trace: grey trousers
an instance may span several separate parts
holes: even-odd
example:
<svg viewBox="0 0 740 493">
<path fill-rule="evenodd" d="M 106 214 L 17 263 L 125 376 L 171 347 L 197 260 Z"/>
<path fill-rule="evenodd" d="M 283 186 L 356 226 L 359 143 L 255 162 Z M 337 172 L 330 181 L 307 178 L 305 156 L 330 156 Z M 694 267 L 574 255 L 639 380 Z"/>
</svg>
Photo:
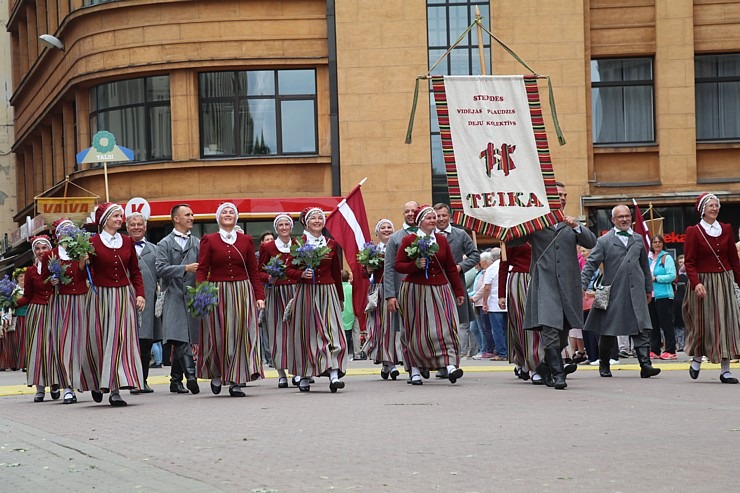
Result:
<svg viewBox="0 0 740 493">
<path fill-rule="evenodd" d="M 553 348 L 561 350 L 568 346 L 568 335 L 570 328 L 566 328 L 560 329 L 548 326 L 541 326 L 541 339 L 544 349 L 549 349 Z"/>
<path fill-rule="evenodd" d="M 470 323 L 460 323 L 458 330 L 460 349 L 459 353 L 461 357 L 477 355 L 479 349 L 477 341 L 470 329 Z"/>
</svg>

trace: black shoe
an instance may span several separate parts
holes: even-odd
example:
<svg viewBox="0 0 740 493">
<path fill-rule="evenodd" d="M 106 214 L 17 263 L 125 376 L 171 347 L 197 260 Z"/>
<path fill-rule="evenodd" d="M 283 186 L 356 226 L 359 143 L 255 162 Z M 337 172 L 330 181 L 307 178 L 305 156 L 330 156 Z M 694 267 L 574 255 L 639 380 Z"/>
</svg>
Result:
<svg viewBox="0 0 740 493">
<path fill-rule="evenodd" d="M 338 389 L 342 389 L 345 387 L 345 383 L 339 379 L 335 379 L 330 381 L 330 389 L 331 393 L 336 393 Z"/>
<path fill-rule="evenodd" d="M 200 391 L 199 385 L 196 377 L 192 376 L 187 378 L 187 383 L 186 381 L 187 389 L 193 394 L 198 394 Z"/>
<path fill-rule="evenodd" d="M 738 379 L 732 376 L 725 377 L 723 372 L 720 376 L 720 380 L 722 383 L 731 384 L 738 384 Z M 730 372 L 726 372 L 724 373 L 728 373 Z"/>
<path fill-rule="evenodd" d="M 572 362 L 564 366 L 563 369 L 564 374 L 567 375 L 574 373 L 577 369 L 578 368 L 577 364 L 578 363 Z"/>
<path fill-rule="evenodd" d="M 436 372 L 435 377 L 437 379 L 448 379 L 448 372 L 446 368 L 441 368 Z"/>
<path fill-rule="evenodd" d="M 142 393 L 152 393 L 155 391 L 148 385 L 145 381 L 144 386 L 140 391 Z"/>
<path fill-rule="evenodd" d="M 409 381 L 410 384 L 413 385 L 423 385 L 422 375 L 414 375 Z"/>
<path fill-rule="evenodd" d="M 153 364 L 149 366 L 151 367 L 149 368 L 156 368 L 154 369 L 162 368 L 162 364 Z"/>
<path fill-rule="evenodd" d="M 420 368 L 420 373 L 421 377 L 425 379 L 429 379 L 430 375 L 429 369 L 427 368 Z"/>
<path fill-rule="evenodd" d="M 641 378 L 649 378 L 657 375 L 662 371 L 658 368 L 654 368 L 651 363 L 649 355 L 649 348 L 645 347 L 641 347 L 639 348 L 635 348 L 635 353 L 641 368 L 640 374 Z"/>
<path fill-rule="evenodd" d="M 41 393 L 37 392 L 34 397 L 34 398 L 33 402 L 37 403 L 39 402 L 43 402 L 45 395 L 45 393 Z"/>
<path fill-rule="evenodd" d="M 60 390 L 58 388 L 55 390 L 51 390 L 50 395 L 53 400 L 57 400 L 60 398 L 61 394 Z"/>
<path fill-rule="evenodd" d="M 692 366 L 690 364 L 689 371 L 690 377 L 695 380 L 698 378 L 700 371 L 700 369 L 698 369 L 694 370 Z"/>
<path fill-rule="evenodd" d="M 456 368 L 452 371 L 447 373 L 447 377 L 452 384 L 456 383 L 457 380 L 462 377 L 464 373 L 462 369 L 460 368 Z"/>
<path fill-rule="evenodd" d="M 384 372 L 382 369 L 380 375 L 383 380 L 387 380 L 388 379 L 390 374 L 389 372 Z"/>
<path fill-rule="evenodd" d="M 278 381 L 278 388 L 288 388 L 289 385 L 286 377 L 280 377 Z"/>
<path fill-rule="evenodd" d="M 302 378 L 299 383 L 298 386 L 299 391 L 303 392 L 307 392 L 310 391 L 310 379 L 306 378 Z"/>
<path fill-rule="evenodd" d="M 520 369 L 518 377 L 519 378 L 524 381 L 528 381 L 530 378 L 529 372 L 525 370 L 521 369 Z"/>
<path fill-rule="evenodd" d="M 220 394 L 222 387 L 219 383 L 219 385 L 215 385 L 213 382 L 213 380 L 211 380 L 210 385 L 211 390 L 214 395 L 216 395 Z"/>
<path fill-rule="evenodd" d="M 240 386 L 238 385 L 230 385 L 229 389 L 229 393 L 231 397 L 246 397 L 246 394 L 242 391 Z"/>
<path fill-rule="evenodd" d="M 400 374 L 398 370 L 395 368 L 393 368 L 390 373 L 390 375 L 391 379 L 395 381 L 399 375 Z"/>
<path fill-rule="evenodd" d="M 77 402 L 77 399 L 75 394 L 70 392 L 71 393 L 65 393 L 64 399 L 63 402 L 65 404 L 72 404 Z"/>
<path fill-rule="evenodd" d="M 601 377 L 607 378 L 612 377 L 612 374 L 610 370 L 610 365 L 608 361 L 605 363 L 600 360 L 599 365 L 599 373 Z"/>
<path fill-rule="evenodd" d="M 181 381 L 171 381 L 170 384 L 170 392 L 172 393 L 185 394 L 189 393 L 189 392 L 183 385 Z"/>
<path fill-rule="evenodd" d="M 116 407 L 122 407 L 127 406 L 127 403 L 121 398 L 120 394 L 111 394 L 109 398 L 109 402 L 111 406 Z"/>
<path fill-rule="evenodd" d="M 294 376 L 291 378 L 291 382 L 293 386 L 298 386 L 300 381 L 300 377 L 298 376 Z"/>
<path fill-rule="evenodd" d="M 98 403 L 102 402 L 103 398 L 103 394 L 101 391 L 97 390 L 91 390 L 91 394 L 94 402 Z"/>
<path fill-rule="evenodd" d="M 130 394 L 135 395 L 140 394 L 142 393 L 142 389 L 131 389 L 130 392 Z"/>
<path fill-rule="evenodd" d="M 538 380 L 532 379 L 532 384 L 535 385 L 542 386 L 540 385 L 545 385 L 545 382 L 543 378 L 542 377 Z"/>
</svg>

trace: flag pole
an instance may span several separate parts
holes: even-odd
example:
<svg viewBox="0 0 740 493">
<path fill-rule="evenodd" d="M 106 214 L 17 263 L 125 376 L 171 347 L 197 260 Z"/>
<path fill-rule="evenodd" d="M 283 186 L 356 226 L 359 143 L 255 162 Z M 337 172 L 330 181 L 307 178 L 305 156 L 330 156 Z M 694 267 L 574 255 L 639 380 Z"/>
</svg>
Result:
<svg viewBox="0 0 740 493">
<path fill-rule="evenodd" d="M 339 209 L 342 206 L 346 203 L 346 198 L 345 196 L 336 207 L 335 210 Z M 365 177 L 359 182 L 358 186 L 361 187 L 365 182 L 368 178 L 369 177 Z"/>
</svg>

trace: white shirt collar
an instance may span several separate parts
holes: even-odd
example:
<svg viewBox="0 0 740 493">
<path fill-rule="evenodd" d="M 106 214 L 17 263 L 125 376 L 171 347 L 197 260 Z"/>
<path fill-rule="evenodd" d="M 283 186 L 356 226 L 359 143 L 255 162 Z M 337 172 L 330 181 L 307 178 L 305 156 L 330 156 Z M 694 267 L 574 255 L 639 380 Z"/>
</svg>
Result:
<svg viewBox="0 0 740 493">
<path fill-rule="evenodd" d="M 237 232 L 233 229 L 230 233 L 220 228 L 219 229 L 219 234 L 222 240 L 226 243 L 230 245 L 233 245 L 236 241 L 237 236 Z"/>
<path fill-rule="evenodd" d="M 443 229 L 435 228 L 435 232 L 438 233 L 443 233 L 447 235 L 451 234 L 452 230 L 452 227 L 449 223 L 447 227 L 448 228 Z"/>
<path fill-rule="evenodd" d="M 290 239 L 287 243 L 283 243 L 283 241 L 278 237 L 276 238 L 275 239 L 275 245 L 278 250 L 282 253 L 290 253 L 291 241 Z"/>
<path fill-rule="evenodd" d="M 411 225 L 404 223 L 403 227 L 404 231 L 406 231 L 408 233 L 410 228 L 413 228 L 417 227 L 415 225 Z"/>
<path fill-rule="evenodd" d="M 101 239 L 106 247 L 113 248 L 119 248 L 122 246 L 123 242 L 121 235 L 117 231 L 114 235 L 110 235 L 107 231 L 101 231 L 100 233 Z"/>
<path fill-rule="evenodd" d="M 434 230 L 429 236 L 431 244 L 432 243 L 437 243 L 437 239 L 436 238 Z M 420 237 L 426 237 L 427 235 L 428 234 L 424 233 L 420 228 L 415 234 Z"/>
<path fill-rule="evenodd" d="M 304 236 L 307 238 L 306 243 L 308 243 L 317 246 L 323 246 L 327 244 L 326 238 L 322 234 L 317 237 L 313 236 L 308 230 L 304 230 Z"/>
<path fill-rule="evenodd" d="M 384 242 L 380 241 L 377 243 L 377 247 L 378 251 L 383 252 L 385 252 L 386 248 L 386 244 Z"/>
<path fill-rule="evenodd" d="M 71 260 L 67 253 L 65 248 L 63 247 L 64 246 L 58 245 L 58 251 L 59 255 L 58 255 L 61 260 L 67 261 Z"/>
<path fill-rule="evenodd" d="M 707 223 L 703 218 L 699 223 L 709 236 L 715 237 L 715 238 L 720 236 L 722 232 L 718 220 L 711 224 Z"/>
</svg>

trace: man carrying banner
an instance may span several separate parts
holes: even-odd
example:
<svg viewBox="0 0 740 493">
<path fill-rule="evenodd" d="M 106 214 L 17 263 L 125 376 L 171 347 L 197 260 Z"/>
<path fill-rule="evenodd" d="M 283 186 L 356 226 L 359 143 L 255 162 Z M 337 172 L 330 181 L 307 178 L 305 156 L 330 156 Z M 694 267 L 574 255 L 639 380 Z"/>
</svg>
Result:
<svg viewBox="0 0 740 493">
<path fill-rule="evenodd" d="M 434 209 L 437 214 L 437 222 L 436 233 L 444 235 L 448 241 L 463 286 L 465 286 L 465 273 L 474 267 L 480 260 L 480 255 L 472 239 L 465 230 L 450 225 L 450 206 L 444 203 L 438 203 L 434 205 Z M 464 303 L 457 307 L 459 319 L 458 331 L 460 342 L 460 352 L 461 356 L 468 354 L 470 344 L 474 339 L 470 331 L 470 313 L 472 309 L 468 294 L 466 289 Z M 440 369 L 435 377 L 446 379 L 447 375 L 446 369 Z"/>
<path fill-rule="evenodd" d="M 608 306 L 605 310 L 594 307 L 590 310 L 584 329 L 600 334 L 599 347 L 599 371 L 601 377 L 611 377 L 609 358 L 617 336 L 624 335 L 631 336 L 641 370 L 640 374 L 642 378 L 649 378 L 660 373 L 660 369 L 652 367 L 649 355 L 652 326 L 647 303 L 652 299 L 653 283 L 647 252 L 640 236 L 631 229 L 632 217 L 629 208 L 623 204 L 613 207 L 611 220 L 615 227 L 597 241 L 596 246 L 589 255 L 587 262 L 581 274 L 582 288 L 586 289 L 596 269 L 603 263 L 603 286 L 610 286 Z"/>
<path fill-rule="evenodd" d="M 564 220 L 554 226 L 539 230 L 509 243 L 513 246 L 525 244 L 528 239 L 532 245 L 531 279 L 527 296 L 524 319 L 524 328 L 530 330 L 540 330 L 547 368 L 542 368 L 539 372 L 548 384 L 550 379 L 556 389 L 563 389 L 567 387 L 561 352 L 568 345 L 568 335 L 570 328 L 583 328 L 582 293 L 580 287 L 580 269 L 577 257 L 576 244 L 588 248 L 593 248 L 596 243 L 596 236 L 572 217 L 566 215 Z M 562 210 L 566 205 L 567 193 L 564 185 L 558 181 L 557 188 Z M 570 367 L 575 371 L 575 364 Z"/>
<path fill-rule="evenodd" d="M 404 237 L 409 234 L 415 234 L 418 230 L 415 221 L 415 209 L 420 205 L 415 201 L 410 201 L 405 203 L 403 212 L 404 222 L 403 226 L 390 237 L 386 246 L 385 255 L 383 280 L 384 278 L 384 295 L 386 298 L 389 310 L 392 314 L 391 328 L 396 334 L 400 334 L 402 347 L 404 352 L 404 356 L 406 352 L 404 332 L 401 322 L 401 318 L 398 309 L 398 298 L 402 280 L 406 276 L 395 270 L 394 265 L 398 252 L 399 247 Z M 422 376 L 428 379 L 429 373 L 428 369 L 422 369 Z M 408 372 L 410 369 L 407 365 L 408 358 L 404 357 L 404 364 Z"/>
</svg>

